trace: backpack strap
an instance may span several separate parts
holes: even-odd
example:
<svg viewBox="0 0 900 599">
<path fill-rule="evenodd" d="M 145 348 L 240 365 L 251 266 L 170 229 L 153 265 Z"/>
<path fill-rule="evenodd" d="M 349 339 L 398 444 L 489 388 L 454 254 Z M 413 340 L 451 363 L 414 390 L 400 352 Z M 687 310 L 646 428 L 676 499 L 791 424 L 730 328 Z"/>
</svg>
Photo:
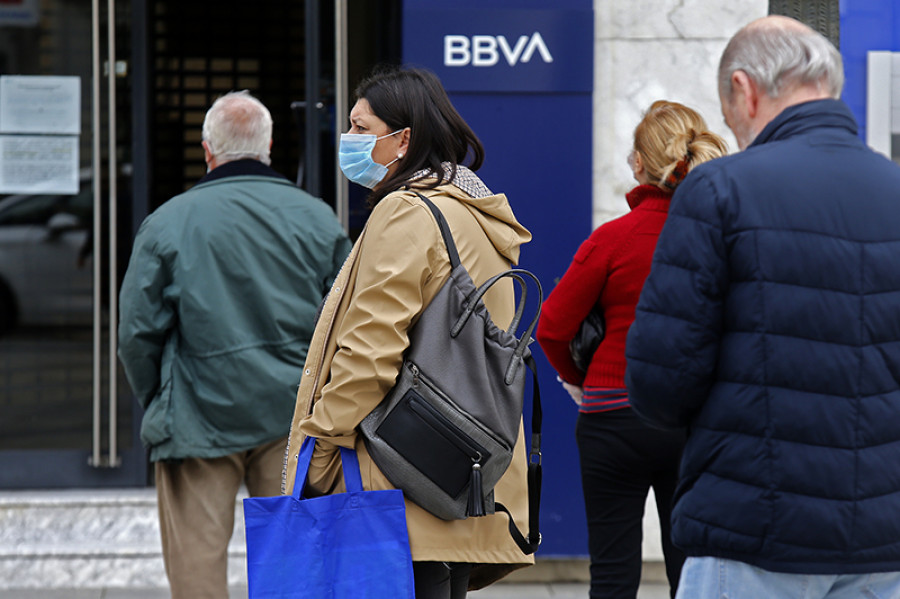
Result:
<svg viewBox="0 0 900 599">
<path fill-rule="evenodd" d="M 460 258 L 448 224 L 442 213 L 433 202 L 423 195 L 417 192 L 414 192 L 426 205 L 430 209 L 436 220 L 438 225 L 450 258 L 451 270 L 461 265 Z"/>
<path fill-rule="evenodd" d="M 523 357 L 528 368 L 532 373 L 533 385 L 532 418 L 532 435 L 527 477 L 529 506 L 529 530 L 527 539 L 518 528 L 508 508 L 501 503 L 495 501 L 495 509 L 505 513 L 509 518 L 509 531 L 513 539 L 525 555 L 534 554 L 542 540 L 539 530 L 539 516 L 542 481 L 541 446 L 542 410 L 536 364 L 533 356 L 527 352 Z M 414 192 L 425 204 L 430 209 L 436 220 L 448 251 L 452 269 L 461 264 L 457 249 L 445 217 L 435 204 L 422 194 Z M 523 339 L 528 340 L 537 322 L 533 322 Z M 530 275 L 537 283 L 540 290 L 540 283 L 532 273 L 525 271 L 517 271 Z M 512 275 L 522 283 L 523 293 L 526 286 L 522 277 Z M 522 316 L 517 312 L 516 322 Z M 523 296 L 521 306 L 525 304 Z"/>
<path fill-rule="evenodd" d="M 533 554 L 538 548 L 542 540 L 540 532 L 540 503 L 542 483 L 541 444 L 542 414 L 536 364 L 532 355 L 528 354 L 525 358 L 525 362 L 532 373 L 533 385 L 532 438 L 527 477 L 529 506 L 529 532 L 527 538 L 523 536 L 514 522 L 512 515 L 507 507 L 499 502 L 495 502 L 495 508 L 507 514 L 509 518 L 509 529 L 511 536 L 525 555 Z"/>
</svg>

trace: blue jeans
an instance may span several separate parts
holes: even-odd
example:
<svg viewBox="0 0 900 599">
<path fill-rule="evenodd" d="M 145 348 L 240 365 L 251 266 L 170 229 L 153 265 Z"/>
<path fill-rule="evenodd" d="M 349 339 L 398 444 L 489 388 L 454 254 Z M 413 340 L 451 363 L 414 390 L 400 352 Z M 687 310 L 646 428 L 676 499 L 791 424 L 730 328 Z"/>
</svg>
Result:
<svg viewBox="0 0 900 599">
<path fill-rule="evenodd" d="M 738 561 L 709 557 L 689 557 L 683 567 L 676 599 L 894 599 L 900 597 L 900 572 L 836 575 L 813 575 L 772 572 Z"/>
</svg>

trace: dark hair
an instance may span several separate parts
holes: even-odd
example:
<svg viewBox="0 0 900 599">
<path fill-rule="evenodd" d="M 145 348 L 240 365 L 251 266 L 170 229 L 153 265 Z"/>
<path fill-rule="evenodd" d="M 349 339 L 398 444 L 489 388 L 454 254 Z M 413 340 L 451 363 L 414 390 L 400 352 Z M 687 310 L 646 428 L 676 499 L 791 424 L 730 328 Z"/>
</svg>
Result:
<svg viewBox="0 0 900 599">
<path fill-rule="evenodd" d="M 409 126 L 411 131 L 408 152 L 397 162 L 398 168 L 375 187 L 369 197 L 369 203 L 373 206 L 388 194 L 406 185 L 431 190 L 447 180 L 441 163 L 451 162 L 451 179 L 455 175 L 457 165 L 463 164 L 471 149 L 472 159 L 469 168 L 476 171 L 483 163 L 484 149 L 476 135 L 454 108 L 437 76 L 425 69 L 389 67 L 381 66 L 359 84 L 355 90 L 356 100 L 365 99 L 369 104 L 373 114 L 386 123 L 392 132 Z M 429 173 L 412 181 L 413 174 L 424 169 Z M 428 184 L 413 185 L 414 181 L 435 178 Z"/>
</svg>

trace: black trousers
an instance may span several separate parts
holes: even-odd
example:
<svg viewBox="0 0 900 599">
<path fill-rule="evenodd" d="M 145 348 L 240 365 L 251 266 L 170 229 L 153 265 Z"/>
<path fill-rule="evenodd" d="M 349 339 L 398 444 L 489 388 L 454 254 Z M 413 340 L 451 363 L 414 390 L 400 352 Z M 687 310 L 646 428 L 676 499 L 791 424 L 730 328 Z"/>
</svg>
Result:
<svg viewBox="0 0 900 599">
<path fill-rule="evenodd" d="M 416 599 L 462 599 L 466 597 L 472 564 L 466 563 L 424 562 L 413 562 L 413 569 Z"/>
<path fill-rule="evenodd" d="M 599 413 L 579 414 L 576 426 L 576 438 L 580 456 L 581 473 L 588 525 L 591 581 L 590 599 L 635 599 L 640 582 L 642 561 L 642 523 L 648 490 L 653 487 L 658 510 L 667 576 L 673 598 L 685 556 L 672 545 L 670 517 L 680 458 L 685 440 L 685 433 L 654 429 L 641 422 L 630 408 Z"/>
</svg>

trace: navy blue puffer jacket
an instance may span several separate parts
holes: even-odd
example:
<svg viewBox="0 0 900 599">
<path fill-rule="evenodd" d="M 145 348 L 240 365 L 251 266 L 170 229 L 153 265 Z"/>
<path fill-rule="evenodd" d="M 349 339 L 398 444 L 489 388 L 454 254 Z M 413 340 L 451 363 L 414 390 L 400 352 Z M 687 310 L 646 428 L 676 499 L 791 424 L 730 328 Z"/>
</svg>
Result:
<svg viewBox="0 0 900 599">
<path fill-rule="evenodd" d="M 857 137 L 855 121 L 845 104 L 834 100 L 821 100 L 789 107 L 767 126 L 747 150 L 700 166 L 687 177 L 674 197 L 628 339 L 626 380 L 633 409 L 655 425 L 690 427 L 673 517 L 673 541 L 691 556 L 715 556 L 747 562 L 767 570 L 793 573 L 834 574 L 900 570 L 900 166 L 870 151 Z"/>
</svg>

